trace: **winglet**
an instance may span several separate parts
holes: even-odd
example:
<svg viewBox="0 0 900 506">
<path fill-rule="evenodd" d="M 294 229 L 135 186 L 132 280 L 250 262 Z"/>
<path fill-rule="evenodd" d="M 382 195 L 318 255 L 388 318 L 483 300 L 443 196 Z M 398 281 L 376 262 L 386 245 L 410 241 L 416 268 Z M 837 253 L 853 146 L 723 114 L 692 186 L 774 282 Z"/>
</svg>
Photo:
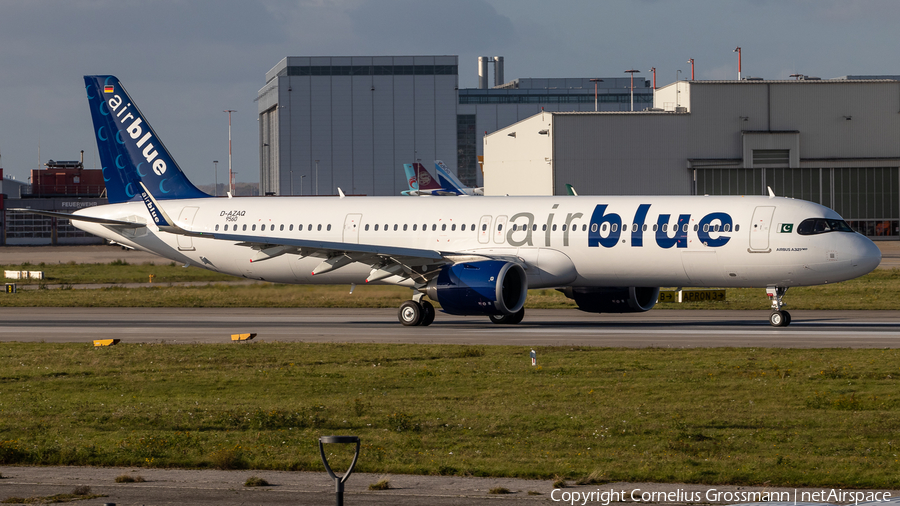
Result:
<svg viewBox="0 0 900 506">
<path fill-rule="evenodd" d="M 211 234 L 205 234 L 186 230 L 178 226 L 167 214 L 152 195 L 142 181 L 137 182 L 144 189 L 141 193 L 141 197 L 146 206 L 151 217 L 158 228 L 162 231 L 179 235 L 183 235 L 196 237 L 203 236 L 211 236 Z"/>
<path fill-rule="evenodd" d="M 776 196 L 771 187 L 772 186 L 767 186 L 767 187 L 769 198 L 773 198 L 776 197 Z"/>
<path fill-rule="evenodd" d="M 344 198 L 345 196 L 344 192 L 342 191 L 340 187 L 338 187 L 338 190 L 340 198 Z"/>
</svg>

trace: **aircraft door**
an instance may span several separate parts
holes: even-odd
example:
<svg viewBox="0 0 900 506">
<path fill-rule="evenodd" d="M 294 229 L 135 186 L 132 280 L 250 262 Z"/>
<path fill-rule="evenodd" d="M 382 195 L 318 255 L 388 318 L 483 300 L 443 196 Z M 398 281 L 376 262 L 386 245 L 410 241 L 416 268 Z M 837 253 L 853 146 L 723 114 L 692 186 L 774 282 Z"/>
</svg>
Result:
<svg viewBox="0 0 900 506">
<path fill-rule="evenodd" d="M 486 244 L 490 242 L 492 216 L 486 215 L 482 216 L 480 222 L 478 226 L 478 241 L 482 244 Z"/>
<path fill-rule="evenodd" d="M 180 226 L 188 230 L 192 230 L 192 225 L 196 214 L 198 210 L 198 207 L 192 206 L 182 208 L 177 224 Z M 178 250 L 183 251 L 194 251 L 195 249 L 192 243 L 192 236 L 178 235 L 177 238 Z"/>
<path fill-rule="evenodd" d="M 359 234 L 361 218 L 361 214 L 347 214 L 345 220 L 343 232 L 343 242 L 358 244 L 359 242 Z"/>
<path fill-rule="evenodd" d="M 750 228 L 750 232 L 749 250 L 756 252 L 769 252 L 769 233 L 775 208 L 774 206 L 760 206 L 755 208 Z"/>
<path fill-rule="evenodd" d="M 501 244 L 504 242 L 506 233 L 505 229 L 509 218 L 505 215 L 500 215 L 502 216 L 497 216 L 492 233 L 493 237 L 493 242 L 497 244 Z"/>
</svg>

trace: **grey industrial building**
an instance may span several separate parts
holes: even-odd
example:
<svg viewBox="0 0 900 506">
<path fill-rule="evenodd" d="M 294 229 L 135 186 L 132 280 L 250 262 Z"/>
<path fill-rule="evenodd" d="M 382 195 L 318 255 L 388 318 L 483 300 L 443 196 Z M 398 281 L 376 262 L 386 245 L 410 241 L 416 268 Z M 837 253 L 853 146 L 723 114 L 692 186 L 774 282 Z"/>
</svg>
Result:
<svg viewBox="0 0 900 506">
<path fill-rule="evenodd" d="M 630 113 L 582 113 L 544 112 L 498 130 L 484 138 L 485 194 L 538 195 L 566 194 L 566 184 L 573 184 L 579 194 L 744 195 L 765 195 L 769 186 L 776 194 L 818 202 L 839 212 L 856 230 L 873 237 L 896 238 L 900 235 L 900 82 L 897 78 L 877 79 L 852 77 L 832 79 L 709 81 L 680 81 L 655 90 L 652 110 Z"/>
<path fill-rule="evenodd" d="M 442 159 L 467 184 L 481 186 L 482 179 L 478 161 L 484 135 L 542 111 L 621 111 L 630 110 L 633 98 L 635 110 L 651 106 L 652 94 L 648 81 L 640 77 L 631 82 L 629 77 L 605 78 L 598 82 L 585 78 L 529 78 L 504 82 L 502 57 L 482 57 L 471 72 L 479 72 L 479 88 L 459 89 L 459 56 L 328 56 L 324 57 L 286 57 L 266 74 L 266 85 L 258 91 L 260 175 L 260 192 L 276 195 L 297 195 L 336 194 L 338 186 L 347 194 L 396 195 L 408 187 L 402 164 L 420 160 L 429 167 L 434 159 Z M 489 64 L 494 66 L 494 87 L 487 88 Z"/>
</svg>

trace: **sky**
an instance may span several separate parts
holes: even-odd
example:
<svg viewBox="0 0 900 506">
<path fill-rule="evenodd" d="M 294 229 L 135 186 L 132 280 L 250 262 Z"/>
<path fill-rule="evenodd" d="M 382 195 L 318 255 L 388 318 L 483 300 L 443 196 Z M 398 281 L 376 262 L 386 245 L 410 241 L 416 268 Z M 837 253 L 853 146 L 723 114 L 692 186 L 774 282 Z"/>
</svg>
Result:
<svg viewBox="0 0 900 506">
<path fill-rule="evenodd" d="M 795 73 L 827 78 L 849 75 L 900 75 L 899 2 L 891 0 L 363 0 L 0 0 L 0 163 L 5 176 L 23 180 L 49 160 L 76 160 L 84 149 L 86 168 L 99 166 L 82 76 L 88 74 L 112 74 L 119 78 L 186 174 L 198 185 L 215 182 L 214 160 L 218 160 L 219 181 L 225 183 L 228 158 L 228 108 L 232 110 L 233 166 L 239 183 L 259 180 L 257 108 L 254 100 L 265 83 L 265 73 L 288 56 L 458 55 L 460 88 L 477 87 L 477 56 L 505 56 L 505 80 L 528 77 L 617 77 L 634 68 L 650 79 L 650 67 L 656 67 L 659 86 L 690 77 L 689 58 L 695 59 L 695 79 L 736 79 L 738 62 L 735 47 L 742 47 L 742 75 L 782 80 Z"/>
</svg>

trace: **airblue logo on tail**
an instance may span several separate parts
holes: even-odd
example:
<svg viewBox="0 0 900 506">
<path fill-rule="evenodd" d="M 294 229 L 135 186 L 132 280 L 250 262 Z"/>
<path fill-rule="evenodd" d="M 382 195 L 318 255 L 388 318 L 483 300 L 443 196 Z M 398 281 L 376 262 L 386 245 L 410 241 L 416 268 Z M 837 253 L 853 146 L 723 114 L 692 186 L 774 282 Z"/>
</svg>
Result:
<svg viewBox="0 0 900 506">
<path fill-rule="evenodd" d="M 210 197 L 194 186 L 177 165 L 121 84 L 115 76 L 85 76 L 86 91 L 89 101 L 109 202 L 114 203 L 140 199 L 138 182 L 143 182 L 157 199 L 177 199 Z"/>
</svg>

